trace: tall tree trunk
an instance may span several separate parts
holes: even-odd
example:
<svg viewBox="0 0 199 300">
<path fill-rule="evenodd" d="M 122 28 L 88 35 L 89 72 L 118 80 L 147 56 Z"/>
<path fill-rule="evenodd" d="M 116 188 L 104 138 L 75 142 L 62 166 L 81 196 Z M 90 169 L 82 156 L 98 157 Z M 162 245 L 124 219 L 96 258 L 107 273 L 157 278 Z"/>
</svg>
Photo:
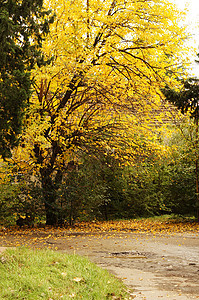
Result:
<svg viewBox="0 0 199 300">
<path fill-rule="evenodd" d="M 52 181 L 52 180 L 48 174 L 45 174 L 45 177 L 42 178 L 42 185 L 44 201 L 45 205 L 46 219 L 46 225 L 56 225 L 57 223 L 58 218 L 58 214 L 56 202 L 56 189 Z"/>
<path fill-rule="evenodd" d="M 57 199 L 57 194 L 58 184 L 62 179 L 62 172 L 58 170 L 53 182 L 52 175 L 53 177 L 53 169 L 57 156 L 60 151 L 60 149 L 57 144 L 57 142 L 53 142 L 55 143 L 52 143 L 52 152 L 50 160 L 48 164 L 45 164 L 42 150 L 38 144 L 35 144 L 34 149 L 35 157 L 37 158 L 37 162 L 43 166 L 40 169 L 41 181 L 43 193 L 45 207 L 46 217 L 46 225 L 56 225 L 58 222 L 58 214 L 59 214 L 56 201 Z"/>
</svg>

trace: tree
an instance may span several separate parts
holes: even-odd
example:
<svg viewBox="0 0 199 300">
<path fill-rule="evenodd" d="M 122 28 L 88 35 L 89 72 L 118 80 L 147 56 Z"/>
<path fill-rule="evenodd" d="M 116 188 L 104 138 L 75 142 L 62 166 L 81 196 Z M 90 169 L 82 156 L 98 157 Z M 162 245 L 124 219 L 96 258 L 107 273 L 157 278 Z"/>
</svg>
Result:
<svg viewBox="0 0 199 300">
<path fill-rule="evenodd" d="M 168 87 L 164 89 L 164 93 L 166 97 L 166 99 L 175 105 L 176 105 L 179 110 L 184 114 L 189 113 L 190 117 L 194 119 L 195 123 L 195 138 L 194 142 L 195 154 L 195 162 L 196 184 L 196 213 L 198 221 L 199 221 L 199 191 L 198 158 L 198 129 L 199 107 L 199 80 L 195 78 L 189 78 L 186 80 L 182 80 L 182 87 L 181 89 L 177 91 Z"/>
<path fill-rule="evenodd" d="M 26 106 L 31 95 L 31 85 L 30 72 L 36 62 L 40 64 L 42 63 L 42 59 L 41 48 L 43 36 L 48 32 L 49 23 L 50 19 L 48 19 L 49 11 L 44 10 L 42 0 L 25 0 L 19 1 L 9 0 L 0 2 L 0 38 L 1 42 L 0 47 L 0 154 L 5 157 L 10 155 L 10 149 L 17 143 L 17 137 L 20 132 L 22 124 L 22 118 L 25 106 Z"/>
<path fill-rule="evenodd" d="M 178 71 L 176 57 L 182 50 L 181 46 L 184 35 L 183 30 L 176 25 L 179 16 L 174 7 L 166 1 L 125 1 L 121 0 L 115 1 L 64 1 L 51 0 L 46 2 L 47 7 L 51 7 L 55 11 L 56 20 L 50 28 L 50 34 L 43 44 L 43 51 L 46 58 L 54 57 L 51 64 L 34 70 L 33 75 L 35 79 L 35 92 L 31 99 L 31 108 L 28 112 L 27 127 L 23 134 L 22 144 L 13 155 L 13 159 L 18 160 L 20 169 L 32 168 L 41 182 L 46 210 L 46 223 L 53 226 L 58 220 L 57 199 L 60 184 L 69 171 L 72 162 L 80 163 L 82 153 L 97 157 L 99 152 L 104 155 L 112 155 L 121 162 L 133 160 L 138 156 L 144 156 L 158 148 L 154 134 L 150 130 L 146 130 L 148 119 L 149 108 L 153 105 L 158 105 L 161 99 L 160 88 L 167 82 L 172 85 L 176 83 L 173 75 Z"/>
</svg>

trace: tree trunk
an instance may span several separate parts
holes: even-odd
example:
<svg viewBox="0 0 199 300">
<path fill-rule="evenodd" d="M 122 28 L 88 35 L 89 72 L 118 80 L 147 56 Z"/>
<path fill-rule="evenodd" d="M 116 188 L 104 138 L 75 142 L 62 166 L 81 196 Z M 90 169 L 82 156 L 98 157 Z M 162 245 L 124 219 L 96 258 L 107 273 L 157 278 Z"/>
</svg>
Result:
<svg viewBox="0 0 199 300">
<path fill-rule="evenodd" d="M 42 178 L 42 185 L 44 201 L 45 205 L 46 219 L 46 225 L 53 225 L 51 226 L 57 225 L 58 214 L 56 202 L 56 189 L 53 183 L 51 177 L 46 174 L 44 178 Z"/>
<path fill-rule="evenodd" d="M 104 201 L 104 206 L 103 204 L 104 209 L 104 213 L 105 221 L 108 221 L 108 217 L 107 204 L 105 200 Z"/>
<path fill-rule="evenodd" d="M 53 205 L 54 203 L 49 204 L 49 201 L 48 204 L 45 198 L 45 203 L 46 219 L 46 225 L 50 225 L 53 226 L 57 225 L 57 214 L 55 209 L 53 209 Z"/>
</svg>

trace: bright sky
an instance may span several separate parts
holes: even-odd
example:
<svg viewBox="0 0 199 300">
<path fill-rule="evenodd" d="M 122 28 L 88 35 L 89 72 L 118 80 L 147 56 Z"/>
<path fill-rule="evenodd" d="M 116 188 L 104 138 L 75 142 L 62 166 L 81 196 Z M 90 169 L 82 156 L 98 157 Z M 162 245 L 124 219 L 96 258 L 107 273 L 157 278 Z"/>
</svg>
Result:
<svg viewBox="0 0 199 300">
<path fill-rule="evenodd" d="M 176 3 L 179 9 L 183 10 L 188 11 L 187 17 L 185 21 L 185 23 L 189 26 L 190 30 L 190 31 L 193 35 L 192 43 L 194 47 L 196 47 L 198 50 L 196 53 L 198 52 L 199 54 L 199 0 L 170 0 L 171 2 Z M 199 64 L 197 64 L 193 63 L 193 72 L 199 79 Z M 193 59 L 193 60 L 196 59 L 196 55 Z"/>
<path fill-rule="evenodd" d="M 188 11 L 187 20 L 186 18 L 186 23 L 189 24 L 194 32 L 195 34 L 197 31 L 199 32 L 199 0 L 169 0 L 172 2 L 176 3 L 179 9 L 183 10 Z M 198 30 L 197 29 L 196 31 L 196 27 L 198 27 Z"/>
</svg>

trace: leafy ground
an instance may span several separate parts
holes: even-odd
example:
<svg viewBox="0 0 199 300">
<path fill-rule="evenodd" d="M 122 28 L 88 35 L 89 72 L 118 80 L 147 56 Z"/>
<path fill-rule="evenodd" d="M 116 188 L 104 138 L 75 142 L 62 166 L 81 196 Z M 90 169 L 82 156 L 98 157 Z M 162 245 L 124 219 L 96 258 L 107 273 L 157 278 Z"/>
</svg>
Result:
<svg viewBox="0 0 199 300">
<path fill-rule="evenodd" d="M 46 247 L 51 248 L 51 244 L 49 244 L 49 239 L 54 239 L 55 241 L 60 237 L 76 234 L 100 234 L 104 233 L 108 234 L 111 233 L 134 232 L 150 234 L 164 234 L 173 235 L 183 233 L 190 233 L 199 234 L 199 223 L 195 221 L 188 219 L 172 219 L 167 216 L 152 218 L 136 220 L 124 220 L 112 221 L 96 222 L 85 222 L 79 223 L 71 227 L 65 227 L 61 228 L 57 227 L 44 227 L 44 226 L 32 228 L 25 227 L 21 228 L 17 226 L 13 226 L 9 228 L 4 227 L 0 228 L 0 246 L 27 246 L 39 248 L 42 247 Z"/>
</svg>

